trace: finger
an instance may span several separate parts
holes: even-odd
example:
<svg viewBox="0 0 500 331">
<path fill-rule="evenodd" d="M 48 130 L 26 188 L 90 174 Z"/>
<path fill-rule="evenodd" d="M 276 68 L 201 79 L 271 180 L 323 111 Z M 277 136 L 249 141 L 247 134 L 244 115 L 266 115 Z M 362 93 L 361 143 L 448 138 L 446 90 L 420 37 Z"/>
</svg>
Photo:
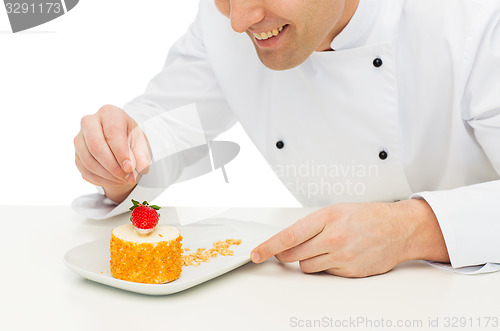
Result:
<svg viewBox="0 0 500 331">
<path fill-rule="evenodd" d="M 92 173 L 83 166 L 83 164 L 79 158 L 77 154 L 75 154 L 75 163 L 77 167 L 80 172 L 83 179 L 92 184 L 99 186 L 116 186 L 120 185 L 113 181 L 111 181 L 107 179 L 93 173 Z"/>
<path fill-rule="evenodd" d="M 132 183 L 138 184 L 143 174 L 137 172 L 137 170 L 134 170 L 130 175 L 131 179 L 130 177 L 131 184 Z"/>
<path fill-rule="evenodd" d="M 334 272 L 339 268 L 335 265 L 335 261 L 332 255 L 327 253 L 313 257 L 308 259 L 302 260 L 299 263 L 301 270 L 306 273 L 314 273 L 323 271 L 328 270 Z"/>
<path fill-rule="evenodd" d="M 104 137 L 111 151 L 117 162 L 126 173 L 131 173 L 135 169 L 135 165 L 132 161 L 130 155 L 130 150 L 128 138 L 128 125 L 127 118 L 123 112 L 118 107 L 108 106 L 105 111 L 102 111 L 101 120 Z"/>
<path fill-rule="evenodd" d="M 326 253 L 330 250 L 321 241 L 321 233 L 312 238 L 296 246 L 289 249 L 283 251 L 275 255 L 275 256 L 279 261 L 288 263 L 293 262 L 309 259 Z"/>
<path fill-rule="evenodd" d="M 258 263 L 262 262 L 279 253 L 289 249 L 298 245 L 315 236 L 323 230 L 325 225 L 323 218 L 313 217 L 309 216 L 298 221 L 294 224 L 275 235 L 254 249 L 251 254 L 251 258 L 253 262 Z"/>
<path fill-rule="evenodd" d="M 146 137 L 141 129 L 137 125 L 129 135 L 129 137 L 132 155 L 135 160 L 137 172 L 141 174 L 147 174 L 149 171 L 149 167 L 151 163 L 152 158 L 149 144 Z"/>
<path fill-rule="evenodd" d="M 76 157 L 77 156 L 84 167 L 90 172 L 114 182 L 118 184 L 122 184 L 126 182 L 123 178 L 116 177 L 105 169 L 95 159 L 88 150 L 82 135 L 79 134 L 74 140 Z"/>
<path fill-rule="evenodd" d="M 82 119 L 82 134 L 88 150 L 97 162 L 101 164 L 105 169 L 116 177 L 121 178 L 125 178 L 127 174 L 118 163 L 107 143 L 103 134 L 103 130 L 100 122 L 94 116 L 87 116 Z"/>
</svg>

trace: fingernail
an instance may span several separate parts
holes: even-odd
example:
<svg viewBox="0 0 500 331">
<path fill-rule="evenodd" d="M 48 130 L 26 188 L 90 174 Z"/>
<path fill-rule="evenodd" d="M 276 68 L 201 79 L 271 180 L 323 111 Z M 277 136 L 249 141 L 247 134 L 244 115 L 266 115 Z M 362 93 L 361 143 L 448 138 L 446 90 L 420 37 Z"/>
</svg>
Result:
<svg viewBox="0 0 500 331">
<path fill-rule="evenodd" d="M 134 182 L 135 178 L 134 180 L 133 172 L 129 173 L 125 176 L 125 181 L 130 182 Z"/>
<path fill-rule="evenodd" d="M 122 165 L 122 169 L 123 168 L 125 172 L 129 172 L 129 173 L 133 171 L 131 164 L 131 161 L 129 160 L 125 160 Z"/>
<path fill-rule="evenodd" d="M 258 263 L 260 261 L 260 257 L 258 253 L 256 252 L 252 252 L 251 255 L 251 259 L 254 263 Z"/>
</svg>

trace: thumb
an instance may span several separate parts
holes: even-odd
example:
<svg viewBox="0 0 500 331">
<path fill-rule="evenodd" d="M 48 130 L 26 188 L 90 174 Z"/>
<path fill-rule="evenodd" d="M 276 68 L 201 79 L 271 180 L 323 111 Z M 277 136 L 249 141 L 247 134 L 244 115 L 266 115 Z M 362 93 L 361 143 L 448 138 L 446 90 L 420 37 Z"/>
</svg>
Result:
<svg viewBox="0 0 500 331">
<path fill-rule="evenodd" d="M 133 172 L 135 165 L 135 161 L 131 160 L 130 146 L 130 142 L 127 135 L 128 129 L 127 115 L 119 107 L 108 105 L 100 108 L 101 119 L 101 123 L 105 139 L 116 160 L 122 169 L 127 173 Z"/>
<path fill-rule="evenodd" d="M 149 167 L 151 163 L 152 157 L 150 147 L 147 139 L 142 130 L 138 127 L 136 127 L 129 136 L 131 140 L 130 147 L 131 145 L 131 155 L 135 163 L 134 169 L 140 174 L 147 174 L 149 171 Z"/>
</svg>

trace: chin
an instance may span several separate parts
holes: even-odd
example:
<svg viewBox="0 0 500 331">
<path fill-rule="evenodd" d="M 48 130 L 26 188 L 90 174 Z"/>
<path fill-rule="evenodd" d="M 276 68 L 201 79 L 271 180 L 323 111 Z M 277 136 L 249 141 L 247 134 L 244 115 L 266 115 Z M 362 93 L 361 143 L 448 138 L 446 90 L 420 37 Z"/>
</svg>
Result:
<svg viewBox="0 0 500 331">
<path fill-rule="evenodd" d="M 263 65 L 272 70 L 278 71 L 282 71 L 291 69 L 296 67 L 303 63 L 311 54 L 312 52 L 308 53 L 303 51 L 291 51 L 288 49 L 284 49 L 268 51 L 260 49 L 254 44 L 256 52 L 259 58 Z"/>
<path fill-rule="evenodd" d="M 288 58 L 278 57 L 274 57 L 270 58 L 270 57 L 263 56 L 259 53 L 258 56 L 263 65 L 272 70 L 279 71 L 281 71 L 291 69 L 301 64 L 304 61 L 293 61 L 292 59 Z"/>
</svg>

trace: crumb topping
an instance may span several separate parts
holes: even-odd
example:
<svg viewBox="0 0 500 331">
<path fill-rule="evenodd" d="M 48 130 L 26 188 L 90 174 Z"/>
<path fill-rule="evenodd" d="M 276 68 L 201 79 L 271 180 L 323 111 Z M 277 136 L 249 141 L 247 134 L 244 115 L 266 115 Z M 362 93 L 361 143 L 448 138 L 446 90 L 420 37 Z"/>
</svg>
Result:
<svg viewBox="0 0 500 331">
<path fill-rule="evenodd" d="M 192 266 L 190 265 L 199 266 L 203 262 L 208 262 L 219 255 L 226 256 L 230 256 L 234 255 L 234 251 L 230 250 L 229 247 L 233 245 L 241 245 L 241 239 L 227 239 L 224 241 L 217 241 L 213 243 L 213 247 L 208 250 L 205 248 L 198 248 L 197 251 L 190 254 L 183 255 L 181 258 L 182 266 Z M 185 248 L 184 251 L 190 251 L 190 248 Z"/>
</svg>

